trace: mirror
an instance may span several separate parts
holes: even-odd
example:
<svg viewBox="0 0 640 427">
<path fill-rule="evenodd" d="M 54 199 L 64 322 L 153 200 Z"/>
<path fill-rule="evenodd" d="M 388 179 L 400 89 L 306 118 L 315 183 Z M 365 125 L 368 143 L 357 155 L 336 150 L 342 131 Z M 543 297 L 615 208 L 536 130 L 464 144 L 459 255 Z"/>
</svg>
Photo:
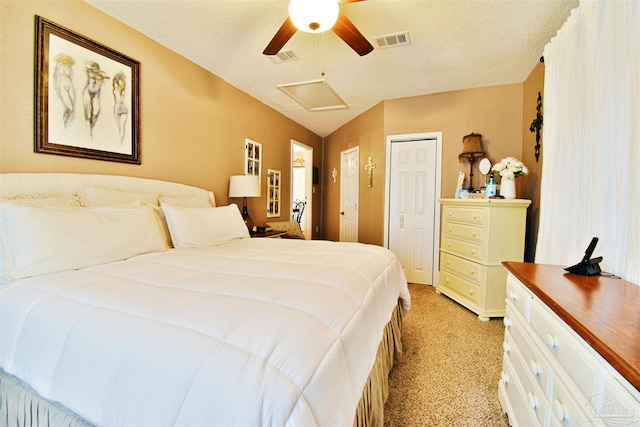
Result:
<svg viewBox="0 0 640 427">
<path fill-rule="evenodd" d="M 486 158 L 483 158 L 479 163 L 479 170 L 483 175 L 487 175 L 490 171 L 492 166 L 490 161 Z"/>
</svg>

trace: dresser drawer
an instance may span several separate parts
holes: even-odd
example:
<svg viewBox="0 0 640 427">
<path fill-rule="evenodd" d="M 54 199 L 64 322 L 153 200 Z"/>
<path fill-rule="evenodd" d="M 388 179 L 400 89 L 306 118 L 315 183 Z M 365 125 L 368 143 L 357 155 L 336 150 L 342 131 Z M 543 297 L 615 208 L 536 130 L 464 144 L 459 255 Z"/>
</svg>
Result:
<svg viewBox="0 0 640 427">
<path fill-rule="evenodd" d="M 527 397 L 522 385 L 509 359 L 505 357 L 503 360 L 503 368 L 499 385 L 500 392 L 504 394 L 510 406 L 508 415 L 509 419 L 509 424 L 515 427 L 518 426 L 524 427 L 541 425 L 536 419 L 536 413 L 531 410 L 527 401 Z"/>
<path fill-rule="evenodd" d="M 476 261 L 483 262 L 486 260 L 486 248 L 480 245 L 469 242 L 456 239 L 450 237 L 445 234 L 443 238 L 442 249 Z"/>
<path fill-rule="evenodd" d="M 533 296 L 512 274 L 508 274 L 507 279 L 506 292 L 507 298 L 510 302 L 524 318 L 526 322 L 530 322 L 530 313 Z"/>
<path fill-rule="evenodd" d="M 460 277 L 445 270 L 443 270 L 441 274 L 441 285 L 451 290 L 475 304 L 478 304 L 479 300 L 479 287 L 478 285 Z"/>
<path fill-rule="evenodd" d="M 608 375 L 604 397 L 600 402 L 595 399 L 591 399 L 589 408 L 592 413 L 597 413 L 603 421 L 605 425 L 616 422 L 620 425 L 635 426 L 640 426 L 640 400 L 632 395 L 613 375 Z"/>
<path fill-rule="evenodd" d="M 444 235 L 467 241 L 481 245 L 484 245 L 486 240 L 487 240 L 485 235 L 486 231 L 482 228 L 476 226 L 450 222 L 446 222 L 444 225 Z"/>
<path fill-rule="evenodd" d="M 476 263 L 442 251 L 441 261 L 443 269 L 445 269 L 462 276 L 472 282 L 479 284 L 486 279 L 486 267 Z"/>
<path fill-rule="evenodd" d="M 585 350 L 586 344 L 581 342 L 574 336 L 564 329 L 568 328 L 552 316 L 552 314 L 535 298 L 532 303 L 531 314 L 531 324 L 542 345 L 569 376 L 583 395 L 585 397 L 604 394 L 604 387 L 607 374 L 606 368 L 596 357 Z"/>
<path fill-rule="evenodd" d="M 533 412 L 537 421 L 534 425 L 548 425 L 548 421 L 550 416 L 550 406 L 545 391 L 541 389 L 539 385 L 531 374 L 526 362 L 518 351 L 518 348 L 513 348 L 510 360 L 513 367 L 514 371 L 522 385 L 524 393 L 524 398 L 529 410 Z"/>
<path fill-rule="evenodd" d="M 598 422 L 597 417 L 587 412 L 588 406 L 588 400 L 579 396 L 577 402 L 575 399 L 577 392 L 571 392 L 569 386 L 565 385 L 559 378 L 556 378 L 553 385 L 553 390 L 551 406 L 552 417 L 551 418 L 551 425 L 556 426 L 574 426 L 578 427 L 590 425 L 603 425 Z"/>
<path fill-rule="evenodd" d="M 444 218 L 445 222 L 450 221 L 459 222 L 482 226 L 488 223 L 488 210 L 483 208 L 475 207 L 445 206 L 443 209 Z"/>
<path fill-rule="evenodd" d="M 507 304 L 506 314 L 504 321 L 506 330 L 509 334 L 511 345 L 517 348 L 523 360 L 529 375 L 547 395 L 550 391 L 552 386 L 553 372 L 552 368 L 536 346 L 536 343 L 527 331 L 529 328 L 519 314 L 515 314 L 511 304 Z"/>
</svg>

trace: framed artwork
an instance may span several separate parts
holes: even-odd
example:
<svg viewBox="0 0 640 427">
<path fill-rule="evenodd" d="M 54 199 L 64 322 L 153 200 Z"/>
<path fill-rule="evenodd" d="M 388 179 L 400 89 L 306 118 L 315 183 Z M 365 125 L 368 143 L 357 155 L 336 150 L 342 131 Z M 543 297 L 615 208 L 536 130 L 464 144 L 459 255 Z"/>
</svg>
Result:
<svg viewBox="0 0 640 427">
<path fill-rule="evenodd" d="M 254 141 L 247 138 L 245 141 L 245 175 L 257 175 L 261 180 L 262 162 L 262 144 Z"/>
<path fill-rule="evenodd" d="M 278 170 L 268 169 L 267 178 L 267 218 L 280 217 L 280 209 L 281 205 L 280 196 L 281 171 Z"/>
<path fill-rule="evenodd" d="M 140 84 L 140 63 L 136 60 L 36 15 L 35 113 L 35 129 L 34 152 L 137 164 L 141 164 L 140 149 L 139 90 Z"/>
</svg>

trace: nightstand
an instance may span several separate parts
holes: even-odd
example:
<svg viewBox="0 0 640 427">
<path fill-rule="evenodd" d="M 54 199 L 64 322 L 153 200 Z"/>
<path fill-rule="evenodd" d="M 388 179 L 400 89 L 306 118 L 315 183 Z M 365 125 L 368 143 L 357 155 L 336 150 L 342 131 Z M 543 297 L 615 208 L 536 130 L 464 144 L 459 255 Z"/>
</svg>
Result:
<svg viewBox="0 0 640 427">
<path fill-rule="evenodd" d="M 251 237 L 254 238 L 282 238 L 280 237 L 286 234 L 286 232 L 285 231 L 277 230 L 269 230 L 271 231 L 259 232 L 250 232 Z"/>
</svg>

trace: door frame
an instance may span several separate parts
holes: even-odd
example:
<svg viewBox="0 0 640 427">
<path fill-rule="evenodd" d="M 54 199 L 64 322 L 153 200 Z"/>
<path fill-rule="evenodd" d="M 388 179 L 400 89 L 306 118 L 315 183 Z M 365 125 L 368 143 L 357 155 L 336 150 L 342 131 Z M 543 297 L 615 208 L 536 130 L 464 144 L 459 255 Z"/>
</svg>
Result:
<svg viewBox="0 0 640 427">
<path fill-rule="evenodd" d="M 293 206 L 294 190 L 294 152 L 296 151 L 296 147 L 302 148 L 305 153 L 305 188 L 304 186 L 305 200 L 306 204 L 303 213 L 303 218 L 302 222 L 305 228 L 301 229 L 306 239 L 311 239 L 313 235 L 313 180 L 313 147 L 295 140 L 291 138 L 290 177 L 290 192 L 289 205 L 291 210 Z M 292 219 L 291 212 L 289 217 L 290 221 Z"/>
<path fill-rule="evenodd" d="M 442 153 L 442 131 L 438 132 L 430 132 L 407 134 L 387 135 L 386 139 L 385 184 L 384 221 L 384 246 L 389 249 L 389 221 L 390 199 L 391 157 L 391 148 L 393 143 L 407 142 L 425 140 L 435 140 L 436 146 L 436 167 L 435 196 L 434 233 L 432 269 L 433 274 L 432 281 L 433 286 L 439 283 L 439 261 L 440 257 L 439 253 L 440 245 L 440 207 L 439 198 L 441 197 Z"/>
</svg>

